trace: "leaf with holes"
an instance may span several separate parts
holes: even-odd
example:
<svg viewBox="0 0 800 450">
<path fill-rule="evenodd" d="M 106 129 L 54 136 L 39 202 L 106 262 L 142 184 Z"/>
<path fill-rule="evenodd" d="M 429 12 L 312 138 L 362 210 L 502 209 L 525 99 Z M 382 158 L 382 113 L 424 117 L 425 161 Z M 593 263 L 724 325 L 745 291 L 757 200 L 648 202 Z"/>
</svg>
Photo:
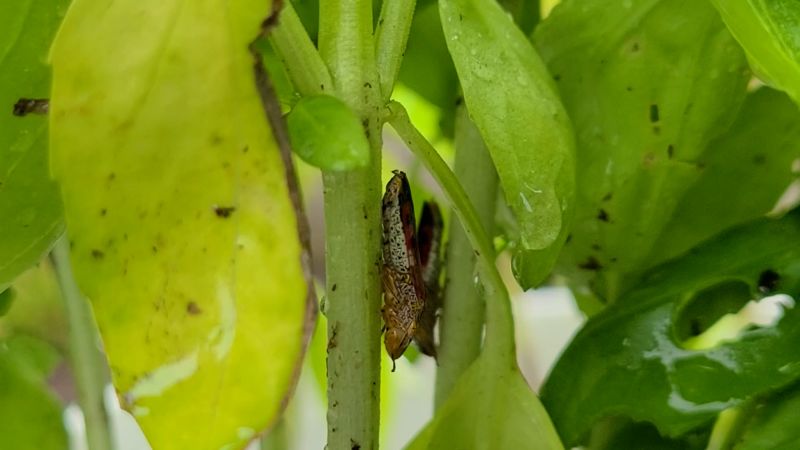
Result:
<svg viewBox="0 0 800 450">
<path fill-rule="evenodd" d="M 14 117 L 11 112 L 20 99 L 47 99 L 50 74 L 45 62 L 50 43 L 69 0 L 21 0 L 0 3 L 0 117 L 0 223 L 0 291 L 4 290 L 14 278 L 35 263 L 43 256 L 63 230 L 61 206 L 56 186 L 50 179 L 47 168 L 47 119 L 40 115 L 30 114 L 26 117 Z"/>
<path fill-rule="evenodd" d="M 53 82 L 51 109 L 51 168 L 61 187 L 76 281 L 92 304 L 121 404 L 134 414 L 154 449 L 241 448 L 276 419 L 294 385 L 309 328 L 310 294 L 302 261 L 306 259 L 298 231 L 298 221 L 275 129 L 271 127 L 257 88 L 253 56 L 248 49 L 271 10 L 270 2 L 252 0 L 189 2 L 174 0 L 125 0 L 112 3 L 74 0 L 52 48 Z M 274 103 L 266 102 L 271 119 L 278 110 Z"/>
<path fill-rule="evenodd" d="M 800 298 L 800 248 L 796 244 L 800 229 L 800 212 L 799 208 L 781 219 L 762 219 L 728 231 L 694 249 L 684 257 L 658 267 L 644 277 L 639 285 L 602 313 L 591 318 L 570 343 L 552 371 L 542 391 L 542 399 L 566 444 L 576 445 L 596 421 L 609 415 L 625 415 L 635 420 L 653 422 L 664 435 L 676 436 L 709 422 L 722 410 L 800 379 L 800 360 L 797 356 L 796 345 L 800 336 L 800 307 L 787 308 L 777 325 L 749 328 L 712 347 L 701 347 L 687 339 L 680 343 L 677 338 L 687 334 L 680 330 L 702 331 L 701 321 L 710 322 L 704 313 L 696 317 L 691 305 L 699 301 L 701 306 L 694 311 L 707 312 L 715 301 L 737 299 L 741 302 L 767 295 L 784 294 Z M 699 322 L 687 328 L 681 324 L 695 320 Z"/>
</svg>

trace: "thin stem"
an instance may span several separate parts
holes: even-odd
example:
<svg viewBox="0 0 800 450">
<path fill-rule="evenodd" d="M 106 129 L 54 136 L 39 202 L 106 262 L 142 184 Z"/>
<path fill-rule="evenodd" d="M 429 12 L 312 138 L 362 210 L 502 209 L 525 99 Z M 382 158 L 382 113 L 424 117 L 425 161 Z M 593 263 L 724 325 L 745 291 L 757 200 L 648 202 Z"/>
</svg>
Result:
<svg viewBox="0 0 800 450">
<path fill-rule="evenodd" d="M 378 84 L 372 28 L 372 0 L 320 0 L 319 51 L 331 73 L 336 89 L 335 94 L 361 118 L 371 147 L 371 162 L 365 169 L 343 172 L 323 172 L 326 232 L 326 310 L 328 322 L 328 356 L 327 360 L 328 402 L 328 450 L 377 449 L 379 440 L 379 423 L 381 331 L 381 288 L 379 275 L 381 266 L 381 225 L 380 216 L 381 182 L 381 129 Z"/>
<path fill-rule="evenodd" d="M 451 223 L 447 250 L 446 267 L 447 284 L 440 321 L 440 345 L 438 350 L 435 404 L 437 408 L 443 404 L 459 377 L 480 354 L 485 312 L 485 303 L 474 282 L 475 260 L 471 245 L 459 221 L 455 218 Z M 497 176 L 487 149 L 476 127 L 470 120 L 463 103 L 457 107 L 455 122 L 455 153 L 454 171 L 458 180 L 469 180 L 464 189 L 478 213 L 482 225 L 487 231 L 494 228 L 494 215 L 497 191 Z"/>
<path fill-rule="evenodd" d="M 110 432 L 108 416 L 104 406 L 104 391 L 107 379 L 107 372 L 104 360 L 98 346 L 98 336 L 90 306 L 79 290 L 74 280 L 69 258 L 69 245 L 66 235 L 58 240 L 51 254 L 64 301 L 66 315 L 69 326 L 69 345 L 70 361 L 78 393 L 78 400 L 84 416 L 88 446 L 89 450 L 109 450 L 113 448 Z"/>
<path fill-rule="evenodd" d="M 326 66 L 308 35 L 291 3 L 286 1 L 280 14 L 278 25 L 269 32 L 269 40 L 276 53 L 282 61 L 295 88 L 303 95 L 313 95 L 333 90 L 333 82 Z"/>
<path fill-rule="evenodd" d="M 508 293 L 501 277 L 494 263 L 495 256 L 494 249 L 485 232 L 478 215 L 463 188 L 457 178 L 433 147 L 413 125 L 402 105 L 393 101 L 388 105 L 389 113 L 388 121 L 413 152 L 424 164 L 442 188 L 463 228 L 476 256 L 478 274 L 483 286 L 486 303 L 487 322 L 485 346 L 486 351 L 498 354 L 510 363 L 514 361 L 514 346 L 513 323 Z"/>
<path fill-rule="evenodd" d="M 385 0 L 382 5 L 376 33 L 376 60 L 380 82 L 381 93 L 384 101 L 389 101 L 401 65 L 406 46 L 414 12 L 416 0 Z"/>
<path fill-rule="evenodd" d="M 719 415 L 713 427 L 706 450 L 731 450 L 744 429 L 744 426 L 750 418 L 755 405 L 755 401 L 749 401 L 739 406 L 722 411 Z"/>
</svg>

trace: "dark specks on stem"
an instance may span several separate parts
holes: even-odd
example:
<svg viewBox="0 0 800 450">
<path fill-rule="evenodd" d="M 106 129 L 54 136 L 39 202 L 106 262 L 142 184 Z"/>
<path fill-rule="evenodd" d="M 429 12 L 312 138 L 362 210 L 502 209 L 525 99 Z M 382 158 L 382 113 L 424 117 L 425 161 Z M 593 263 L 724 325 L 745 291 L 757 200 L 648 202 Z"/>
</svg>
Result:
<svg viewBox="0 0 800 450">
<path fill-rule="evenodd" d="M 593 271 L 598 271 L 603 268 L 599 261 L 593 256 L 591 256 L 586 259 L 588 260 L 578 265 L 581 269 Z"/>
<path fill-rule="evenodd" d="M 608 223 L 610 220 L 608 213 L 603 209 L 601 207 L 598 212 L 597 219 L 604 222 Z"/>
<path fill-rule="evenodd" d="M 105 217 L 107 214 L 107 209 L 105 208 L 101 208 L 99 212 L 100 216 Z"/>
<path fill-rule="evenodd" d="M 232 215 L 236 208 L 232 206 L 224 206 L 214 205 L 213 209 L 217 217 L 222 218 L 228 218 Z"/>
<path fill-rule="evenodd" d="M 91 255 L 94 259 L 99 260 L 103 258 L 104 257 L 104 253 L 100 250 L 96 249 L 92 249 L 91 251 Z"/>
<path fill-rule="evenodd" d="M 659 109 L 657 104 L 651 104 L 649 110 L 650 121 L 651 123 L 655 123 L 659 122 L 660 118 L 659 117 Z"/>
</svg>

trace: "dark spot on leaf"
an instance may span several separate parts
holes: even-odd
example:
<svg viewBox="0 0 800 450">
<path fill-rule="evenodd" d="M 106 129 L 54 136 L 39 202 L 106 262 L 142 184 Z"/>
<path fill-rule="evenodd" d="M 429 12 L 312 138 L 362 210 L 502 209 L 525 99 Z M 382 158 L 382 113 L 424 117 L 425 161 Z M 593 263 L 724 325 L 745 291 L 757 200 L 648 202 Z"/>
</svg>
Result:
<svg viewBox="0 0 800 450">
<path fill-rule="evenodd" d="M 463 102 L 463 98 L 462 96 L 458 96 L 455 101 L 455 106 L 460 106 Z"/>
<path fill-rule="evenodd" d="M 608 213 L 603 209 L 601 208 L 598 212 L 597 219 L 604 222 L 609 222 L 610 220 Z"/>
<path fill-rule="evenodd" d="M 568 235 L 565 240 L 565 244 L 569 243 L 572 239 L 573 238 L 572 234 L 568 234 Z"/>
<path fill-rule="evenodd" d="M 653 126 L 652 130 L 655 135 L 659 135 L 661 130 L 659 126 L 655 125 L 657 126 Z"/>
<path fill-rule="evenodd" d="M 602 201 L 608 201 L 612 199 L 613 195 L 613 193 L 609 192 L 602 198 Z"/>
<path fill-rule="evenodd" d="M 106 216 L 107 212 L 107 209 L 106 208 L 102 208 L 101 210 L 100 208 L 100 216 Z"/>
<path fill-rule="evenodd" d="M 372 88 L 372 87 L 371 83 L 367 82 L 365 82 L 363 86 L 366 88 Z"/>
<path fill-rule="evenodd" d="M 593 271 L 597 271 L 602 269 L 602 265 L 597 260 L 594 256 L 590 256 L 585 262 L 579 264 L 579 268 Z"/>
<path fill-rule="evenodd" d="M 638 52 L 640 48 L 639 44 L 638 42 L 634 42 L 632 45 L 631 50 L 634 52 Z"/>
<path fill-rule="evenodd" d="M 247 153 L 249 150 L 249 146 L 244 146 L 242 150 L 243 153 Z"/>
<path fill-rule="evenodd" d="M 186 304 L 186 312 L 191 315 L 198 315 L 202 313 L 202 311 L 198 305 L 193 301 L 191 301 Z"/>
<path fill-rule="evenodd" d="M 554 80 L 556 81 L 560 81 L 561 79 L 561 75 L 559 74 L 555 74 L 553 77 Z"/>
<path fill-rule="evenodd" d="M 592 244 L 591 248 L 596 251 L 600 251 L 601 250 L 601 246 L 598 244 Z"/>
<path fill-rule="evenodd" d="M 48 113 L 49 107 L 49 99 L 35 99 L 21 98 L 13 105 L 13 113 L 15 116 L 22 117 L 31 114 L 36 114 L 43 115 Z"/>
<path fill-rule="evenodd" d="M 154 245 L 151 248 L 151 249 L 153 253 L 157 253 L 158 251 L 158 247 Z"/>
<path fill-rule="evenodd" d="M 773 292 L 777 287 L 780 280 L 780 275 L 772 269 L 768 269 L 760 273 L 758 283 L 758 288 L 762 293 L 766 293 Z"/>
<path fill-rule="evenodd" d="M 91 252 L 92 257 L 96 259 L 101 259 L 104 257 L 104 253 L 101 251 L 97 249 L 93 249 Z"/>
<path fill-rule="evenodd" d="M 753 157 L 753 162 L 757 165 L 763 165 L 766 161 L 766 156 L 763 154 L 758 154 Z"/>
<path fill-rule="evenodd" d="M 214 211 L 217 217 L 224 218 L 228 218 L 236 209 L 235 207 L 231 206 L 214 206 Z"/>
<path fill-rule="evenodd" d="M 659 121 L 659 109 L 657 104 L 651 104 L 649 110 L 650 122 L 655 123 Z"/>
<path fill-rule="evenodd" d="M 360 444 L 351 438 L 351 450 L 360 450 L 361 448 Z"/>
<path fill-rule="evenodd" d="M 338 327 L 335 323 L 331 328 L 331 335 L 328 341 L 327 348 L 328 352 L 332 349 L 336 348 L 337 344 L 336 339 Z"/>
<path fill-rule="evenodd" d="M 331 288 L 331 291 L 334 292 L 335 292 L 337 288 L 337 284 L 335 283 L 334 283 Z"/>
<path fill-rule="evenodd" d="M 116 176 L 113 172 L 108 175 L 108 181 L 112 181 L 115 180 Z"/>
<path fill-rule="evenodd" d="M 626 89 L 628 92 L 632 92 L 633 91 L 633 87 L 631 86 L 627 86 Z"/>
<path fill-rule="evenodd" d="M 672 159 L 674 155 L 674 147 L 671 143 L 667 148 L 667 154 L 669 159 Z"/>
</svg>

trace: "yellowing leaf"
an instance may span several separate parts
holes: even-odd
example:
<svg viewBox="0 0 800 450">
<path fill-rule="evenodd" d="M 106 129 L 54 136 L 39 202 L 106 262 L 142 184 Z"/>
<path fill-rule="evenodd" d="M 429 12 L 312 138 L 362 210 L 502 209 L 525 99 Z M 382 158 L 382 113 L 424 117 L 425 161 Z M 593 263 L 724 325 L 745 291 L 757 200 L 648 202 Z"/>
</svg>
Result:
<svg viewBox="0 0 800 450">
<path fill-rule="evenodd" d="M 134 414 L 154 449 L 238 449 L 274 421 L 294 382 L 307 333 L 308 289 L 301 264 L 302 250 L 282 159 L 257 91 L 249 45 L 272 10 L 269 2 L 250 0 L 74 0 L 50 54 L 54 73 L 51 112 L 51 170 L 61 185 L 75 277 L 92 304 L 122 405 Z"/>
</svg>

